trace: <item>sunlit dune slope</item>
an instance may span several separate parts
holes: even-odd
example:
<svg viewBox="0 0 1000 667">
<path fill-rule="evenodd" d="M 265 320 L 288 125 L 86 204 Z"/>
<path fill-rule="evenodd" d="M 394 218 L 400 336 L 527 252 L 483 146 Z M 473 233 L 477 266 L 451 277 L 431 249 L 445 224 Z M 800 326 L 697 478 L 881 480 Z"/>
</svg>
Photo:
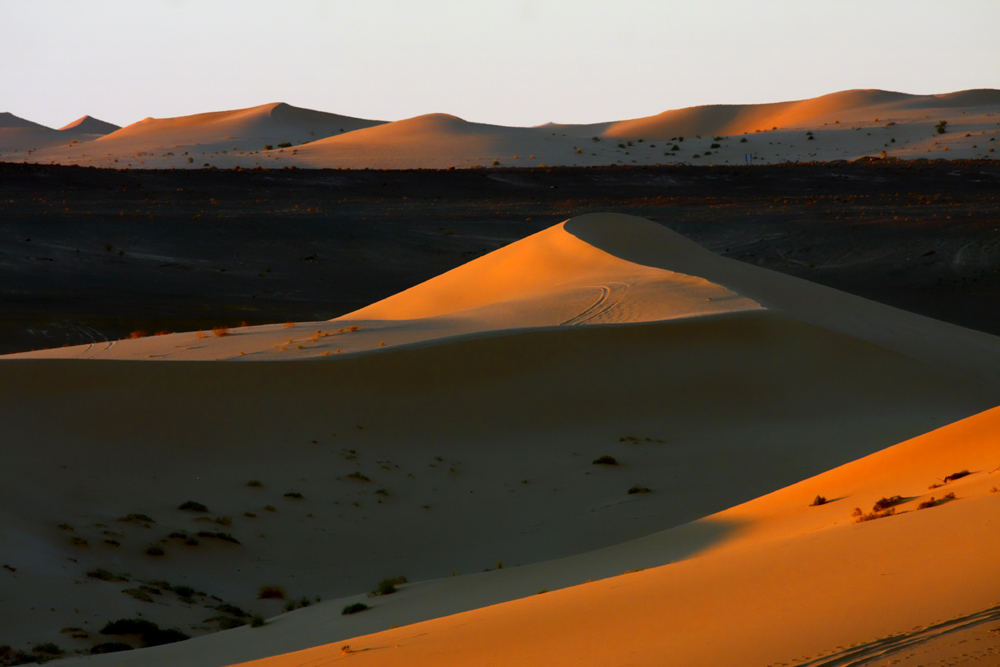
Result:
<svg viewBox="0 0 1000 667">
<path fill-rule="evenodd" d="M 58 131 L 84 134 L 101 135 L 107 135 L 122 128 L 121 127 L 92 117 L 88 115 L 86 115 L 60 128 Z"/>
<path fill-rule="evenodd" d="M 300 143 L 379 124 L 379 121 L 372 121 L 294 107 L 284 103 L 272 103 L 245 109 L 207 113 L 164 119 L 148 118 L 127 126 L 100 139 L 93 150 L 99 152 L 125 149 L 148 150 L 164 148 L 202 146 L 223 150 L 235 148 L 242 151 L 263 150 L 266 143 L 276 145 L 281 142 Z"/>
<path fill-rule="evenodd" d="M 560 153 L 572 154 L 568 141 L 536 129 L 497 126 L 470 122 L 447 114 L 433 113 L 390 123 L 345 135 L 316 141 L 298 148 L 293 163 L 302 166 L 358 167 L 362 165 L 381 169 L 466 167 L 476 165 L 491 165 L 496 158 L 503 158 L 505 164 L 536 166 Z M 519 156 L 519 162 L 513 163 L 512 156 Z"/>
<path fill-rule="evenodd" d="M 877 453 L 696 523 L 615 548 L 550 564 L 565 569 L 594 567 L 594 560 L 611 559 L 623 568 L 645 567 L 680 543 L 698 538 L 699 523 L 735 526 L 694 558 L 476 610 L 254 662 L 261 667 L 323 666 L 346 659 L 362 665 L 439 665 L 498 664 L 546 665 L 673 664 L 737 667 L 774 664 L 819 666 L 884 664 L 928 650 L 940 658 L 981 666 L 994 664 L 997 640 L 977 646 L 946 641 L 950 631 L 1000 619 L 995 580 L 1000 571 L 995 555 L 1000 545 L 1000 493 L 996 492 L 1000 455 L 994 443 L 1000 434 L 1000 409 L 994 409 Z M 856 504 L 868 512 L 877 499 L 901 495 L 893 515 L 859 524 L 851 514 Z M 816 508 L 809 505 L 816 494 L 824 494 L 829 502 Z M 946 475 L 967 471 L 970 475 L 943 484 Z M 917 505 L 946 497 L 947 501 L 922 510 Z"/>
<path fill-rule="evenodd" d="M 977 107 L 1000 104 L 1000 90 L 972 90 L 940 95 L 912 95 L 881 90 L 848 90 L 799 101 L 762 104 L 707 105 L 666 111 L 653 116 L 590 126 L 558 126 L 578 134 L 584 129 L 599 131 L 604 137 L 655 140 L 665 140 L 680 136 L 684 137 L 743 134 L 766 130 L 796 128 L 816 128 L 827 123 L 869 121 L 876 117 L 916 109 L 943 109 L 959 107 Z"/>
</svg>

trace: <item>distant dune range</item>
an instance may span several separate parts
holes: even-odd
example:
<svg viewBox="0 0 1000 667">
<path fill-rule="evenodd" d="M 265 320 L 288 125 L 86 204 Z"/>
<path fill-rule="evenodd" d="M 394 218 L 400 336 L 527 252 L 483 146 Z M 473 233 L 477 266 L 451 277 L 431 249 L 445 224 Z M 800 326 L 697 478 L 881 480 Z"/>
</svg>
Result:
<svg viewBox="0 0 1000 667">
<path fill-rule="evenodd" d="M 321 665 L 341 660 L 407 665 L 530 664 L 836 665 L 849 656 L 876 659 L 900 647 L 969 653 L 970 647 L 943 646 L 943 630 L 996 616 L 996 592 L 1000 455 L 994 446 L 1000 399 L 1000 340 L 712 254 L 656 223 L 620 214 L 589 214 L 564 222 L 336 320 L 181 333 L 0 357 L 0 417 L 5 425 L 7 483 L 0 488 L 1 576 L 0 642 L 54 642 L 78 652 L 114 638 L 98 632 L 111 619 L 137 616 L 202 637 L 161 647 L 94 657 L 87 664 L 217 666 L 259 659 L 270 665 Z M 270 618 L 266 625 L 206 634 L 233 616 L 224 603 Z M 282 600 L 256 599 L 263 585 L 281 585 L 303 609 L 281 615 Z M 897 495 L 892 515 L 858 523 L 853 512 Z M 392 595 L 366 596 L 381 579 L 401 575 L 410 580 Z M 185 600 L 161 582 L 204 592 Z M 343 616 L 344 605 L 361 602 L 371 609 Z M 178 509 L 188 499 L 208 506 L 205 512 Z M 987 635 L 975 650 L 1000 646 Z"/>
<path fill-rule="evenodd" d="M 933 95 L 915 95 L 877 90 L 850 90 L 799 101 L 762 104 L 701 106 L 675 110 L 644 118 L 579 125 L 551 123 L 534 128 L 506 127 L 476 123 L 438 112 L 393 122 L 359 119 L 274 103 L 246 109 L 164 119 L 148 118 L 120 129 L 92 120 L 74 144 L 66 140 L 71 125 L 57 132 L 4 113 L 0 120 L 0 160 L 127 168 L 275 168 L 290 167 L 376 169 L 573 166 L 620 164 L 745 164 L 748 153 L 756 163 L 846 160 L 882 155 L 903 159 L 994 159 L 1000 123 L 1000 90 L 984 89 Z M 935 128 L 942 119 L 948 122 L 945 134 Z"/>
</svg>

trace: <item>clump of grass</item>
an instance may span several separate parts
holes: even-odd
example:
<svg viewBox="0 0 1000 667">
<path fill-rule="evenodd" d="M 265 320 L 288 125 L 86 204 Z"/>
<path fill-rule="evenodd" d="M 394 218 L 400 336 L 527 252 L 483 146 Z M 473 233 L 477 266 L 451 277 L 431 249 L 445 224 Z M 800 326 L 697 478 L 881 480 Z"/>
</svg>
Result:
<svg viewBox="0 0 1000 667">
<path fill-rule="evenodd" d="M 192 500 L 188 500 L 180 505 L 177 509 L 181 510 L 197 512 L 208 512 L 208 508 L 203 504 Z"/>
<path fill-rule="evenodd" d="M 607 455 L 603 455 L 592 461 L 592 464 L 597 465 L 609 465 L 614 466 L 619 465 L 618 461 L 614 457 Z"/>
<path fill-rule="evenodd" d="M 347 475 L 348 478 L 353 479 L 360 481 L 367 482 L 372 481 L 366 476 L 359 471 L 355 471 Z"/>
<path fill-rule="evenodd" d="M 250 625 L 252 628 L 263 627 L 266 623 L 265 619 L 260 615 L 254 615 L 250 621 Z"/>
<path fill-rule="evenodd" d="M 86 576 L 103 581 L 114 582 L 125 582 L 129 581 L 129 576 L 126 574 L 117 575 L 107 570 L 100 568 L 86 572 Z"/>
<path fill-rule="evenodd" d="M 349 604 L 344 607 L 342 611 L 342 615 L 349 615 L 359 613 L 370 608 L 366 604 L 359 602 L 357 603 Z"/>
<path fill-rule="evenodd" d="M 48 656 L 56 656 L 61 655 L 65 652 L 54 643 L 50 642 L 38 644 L 31 649 L 35 653 L 44 654 Z"/>
<path fill-rule="evenodd" d="M 200 531 L 196 535 L 205 538 L 212 538 L 230 542 L 236 544 L 241 544 L 238 539 L 229 533 L 222 532 Z"/>
<path fill-rule="evenodd" d="M 817 495 L 814 499 L 810 504 L 810 506 L 820 506 L 825 504 L 828 502 L 827 498 L 821 495 Z"/>
<path fill-rule="evenodd" d="M 950 493 L 939 499 L 932 497 L 928 500 L 920 503 L 917 508 L 919 510 L 934 507 L 955 499 L 955 493 Z"/>
<path fill-rule="evenodd" d="M 265 144 L 264 146 L 264 150 L 268 150 L 268 151 L 273 149 L 273 146 L 270 144 Z"/>
<path fill-rule="evenodd" d="M 122 593 L 129 595 L 136 599 L 140 601 L 152 603 L 153 601 L 152 597 L 145 591 L 140 589 L 135 588 L 123 589 Z"/>
<path fill-rule="evenodd" d="M 156 545 L 152 545 L 147 548 L 144 553 L 151 556 L 164 556 L 165 554 L 164 550 L 160 546 Z"/>
<path fill-rule="evenodd" d="M 648 487 L 639 485 L 634 485 L 628 489 L 627 493 L 628 495 L 645 493 L 649 493 L 652 491 Z"/>
<path fill-rule="evenodd" d="M 217 337 L 221 337 L 230 335 L 229 327 L 223 325 L 219 326 L 213 327 L 213 334 Z"/>
<path fill-rule="evenodd" d="M 879 512 L 900 504 L 906 501 L 906 499 L 899 495 L 895 495 L 888 498 L 884 497 L 875 502 L 872 512 Z"/>
<path fill-rule="evenodd" d="M 298 499 L 302 499 L 303 495 L 302 494 L 298 492 L 291 491 L 286 493 L 282 495 L 287 498 Z"/>
<path fill-rule="evenodd" d="M 852 514 L 856 519 L 856 523 L 865 522 L 894 515 L 896 511 L 894 507 L 891 507 L 882 511 L 876 511 L 866 514 L 861 511 L 860 508 L 856 508 Z"/>
<path fill-rule="evenodd" d="M 963 470 L 956 472 L 949 475 L 944 478 L 944 483 L 947 484 L 948 482 L 960 479 L 971 474 L 968 470 Z"/>
<path fill-rule="evenodd" d="M 281 586 L 273 585 L 267 585 L 261 587 L 258 592 L 257 599 L 285 599 L 286 595 L 285 591 Z"/>
<path fill-rule="evenodd" d="M 145 514 L 139 513 L 131 513 L 116 520 L 122 522 L 133 522 L 150 523 L 155 523 L 155 520 Z"/>
<path fill-rule="evenodd" d="M 407 583 L 407 580 L 405 576 L 399 576 L 390 578 L 384 579 L 378 583 L 376 590 L 369 594 L 370 596 L 387 595 L 392 594 L 396 592 L 396 586 Z"/>
</svg>

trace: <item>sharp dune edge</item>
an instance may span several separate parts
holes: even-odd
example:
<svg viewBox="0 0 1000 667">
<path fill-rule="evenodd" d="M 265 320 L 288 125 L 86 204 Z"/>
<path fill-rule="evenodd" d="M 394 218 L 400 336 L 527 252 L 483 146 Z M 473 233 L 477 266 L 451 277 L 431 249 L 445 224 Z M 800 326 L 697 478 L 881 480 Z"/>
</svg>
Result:
<svg viewBox="0 0 1000 667">
<path fill-rule="evenodd" d="M 360 119 L 275 103 L 250 108 L 163 119 L 148 118 L 114 131 L 108 124 L 89 123 L 90 133 L 71 144 L 62 133 L 20 119 L 12 126 L 9 113 L 0 119 L 0 160 L 120 168 L 363 168 L 384 169 L 682 164 L 730 165 L 745 164 L 748 153 L 757 164 L 803 161 L 853 160 L 870 155 L 906 159 L 991 159 L 997 157 L 996 140 L 1000 126 L 1000 90 L 984 89 L 933 95 L 915 95 L 879 90 L 849 90 L 805 100 L 764 104 L 702 106 L 668 111 L 650 117 L 581 125 L 551 124 L 533 128 L 505 127 L 471 122 L 446 114 L 434 113 L 392 122 Z M 935 126 L 943 119 L 949 123 L 947 132 L 939 135 Z"/>
<path fill-rule="evenodd" d="M 153 579 L 170 579 L 271 617 L 263 628 L 243 627 L 161 647 L 82 659 L 98 665 L 226 665 L 257 659 L 276 665 L 313 665 L 345 660 L 382 664 L 571 664 L 802 665 L 873 664 L 897 649 L 948 653 L 954 628 L 977 640 L 975 651 L 996 651 L 995 635 L 973 635 L 997 616 L 999 473 L 1000 340 L 716 256 L 657 224 L 627 215 L 595 214 L 574 218 L 338 320 L 236 329 L 221 337 L 188 333 L 13 355 L 0 359 L 0 418 L 6 426 L 8 483 L 0 489 L 0 558 L 17 569 L 5 572 L 0 628 L 34 642 L 51 641 L 38 627 L 80 627 L 87 631 L 74 648 L 110 639 L 97 633 L 105 621 L 140 613 L 167 626 L 203 627 L 216 612 L 166 596 L 147 603 L 120 592 Z M 206 504 L 242 543 L 184 546 L 165 535 L 217 528 L 175 508 L 189 498 Z M 281 584 L 296 598 L 321 594 L 326 602 L 279 616 L 281 602 L 254 600 L 264 584 Z M 897 494 L 904 499 L 893 516 L 856 524 L 851 510 Z M 391 596 L 365 597 L 379 579 L 402 574 L 413 580 Z M 132 582 L 117 584 L 84 576 L 94 567 L 129 573 Z M 156 524 L 117 523 L 130 512 L 148 514 Z M 142 552 L 163 537 L 166 554 L 158 560 Z M 923 511 L 917 504 L 948 493 L 956 498 Z M 349 617 L 339 612 L 357 600 L 373 608 Z M 615 456 L 619 466 L 592 465 L 601 454 Z M 973 474 L 928 490 L 961 469 Z M 817 494 L 830 502 L 809 507 Z"/>
</svg>

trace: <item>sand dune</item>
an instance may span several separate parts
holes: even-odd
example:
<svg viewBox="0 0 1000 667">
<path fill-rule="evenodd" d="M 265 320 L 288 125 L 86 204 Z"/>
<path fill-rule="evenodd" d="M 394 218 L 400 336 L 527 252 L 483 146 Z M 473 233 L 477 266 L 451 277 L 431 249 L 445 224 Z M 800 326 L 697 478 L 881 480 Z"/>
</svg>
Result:
<svg viewBox="0 0 1000 667">
<path fill-rule="evenodd" d="M 88 115 L 86 115 L 60 128 L 59 131 L 85 134 L 100 135 L 106 135 L 121 129 L 121 127 L 92 117 Z"/>
<path fill-rule="evenodd" d="M 0 147 L 6 159 L 121 168 L 280 168 L 284 167 L 393 169 L 677 164 L 729 165 L 751 163 L 850 160 L 883 154 L 900 159 L 996 159 L 1000 91 L 985 89 L 934 95 L 915 95 L 879 90 L 849 90 L 804 100 L 764 104 L 711 105 L 666 111 L 651 117 L 580 125 L 552 124 L 527 128 L 486 125 L 438 113 L 388 123 L 353 118 L 279 104 L 165 119 L 148 118 L 98 138 L 67 146 L 39 129 L 35 135 L 21 128 L 0 129 Z M 935 127 L 940 120 L 949 121 L 949 131 L 940 135 Z"/>
<path fill-rule="evenodd" d="M 92 658 L 99 663 L 222 665 L 339 641 L 360 648 L 399 644 L 398 650 L 351 653 L 351 659 L 476 663 L 486 637 L 517 636 L 496 654 L 531 646 L 529 663 L 559 662 L 554 651 L 607 663 L 621 645 L 595 638 L 633 635 L 640 660 L 663 661 L 666 644 L 689 664 L 728 664 L 719 657 L 788 617 L 815 624 L 812 615 L 790 612 L 810 603 L 825 618 L 842 618 L 849 575 L 886 600 L 924 576 L 941 591 L 987 572 L 979 551 L 964 549 L 958 571 L 928 572 L 952 547 L 944 540 L 921 551 L 913 541 L 960 511 L 974 519 L 949 533 L 962 536 L 988 522 L 985 471 L 951 486 L 975 497 L 923 512 L 855 525 L 849 509 L 895 493 L 913 496 L 932 480 L 962 466 L 981 471 L 989 440 L 954 429 L 874 455 L 885 448 L 1000 403 L 1000 341 L 713 255 L 661 226 L 630 216 L 599 214 L 577 217 L 336 321 L 235 329 L 224 336 L 184 333 L 0 358 L 0 406 L 11 482 L 0 489 L 4 589 L 0 625 L 22 645 L 53 640 L 73 652 L 110 639 L 98 632 L 106 621 L 138 614 L 197 636 L 216 629 L 221 601 L 274 619 L 262 629 L 241 628 L 159 648 Z M 782 648 L 800 656 L 871 639 L 869 631 L 924 624 L 930 608 L 947 617 L 985 609 L 984 592 L 944 598 L 936 594 L 886 622 L 870 620 L 882 607 L 799 634 Z M 262 585 L 281 584 L 291 597 L 334 600 L 280 616 L 283 601 L 255 599 Z M 401 574 L 420 582 L 382 599 L 364 597 L 380 579 Z M 188 601 L 153 582 L 163 580 L 205 592 Z M 375 609 L 347 618 L 339 610 L 354 600 L 367 600 Z M 771 641 L 755 643 L 760 658 L 788 660 Z M 96 568 L 129 575 L 126 583 L 86 576 Z M 329 659 L 330 647 L 283 660 Z M 187 499 L 207 505 L 205 514 L 177 509 Z M 712 622 L 730 628 L 724 642 L 711 639 Z M 826 507 L 806 507 L 815 493 L 837 500 Z M 870 565 L 859 574 L 847 554 L 862 554 Z M 959 438 L 972 443 L 944 451 L 934 444 Z M 602 579 L 638 567 L 657 568 L 620 579 Z M 997 417 L 991 413 L 975 428 L 986 435 Z M 347 639 L 414 622 L 387 635 Z M 894 540 L 907 547 L 904 559 L 887 547 Z M 619 465 L 594 465 L 599 456 L 613 456 Z M 75 639 L 57 633 L 62 627 L 80 628 Z M 240 544 L 212 536 L 221 530 Z"/>
</svg>

